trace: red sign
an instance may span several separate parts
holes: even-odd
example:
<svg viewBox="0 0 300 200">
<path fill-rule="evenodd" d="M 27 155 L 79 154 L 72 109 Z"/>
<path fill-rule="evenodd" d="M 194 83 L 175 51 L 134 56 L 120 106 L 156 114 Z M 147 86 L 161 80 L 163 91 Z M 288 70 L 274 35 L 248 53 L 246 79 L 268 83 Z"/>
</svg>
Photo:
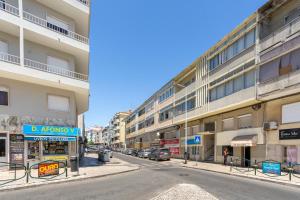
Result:
<svg viewBox="0 0 300 200">
<path fill-rule="evenodd" d="M 179 155 L 179 147 L 170 147 L 169 150 L 170 148 L 170 152 L 172 155 L 176 154 L 174 155 Z"/>
<path fill-rule="evenodd" d="M 59 175 L 59 162 L 50 162 L 52 163 L 48 162 L 50 163 L 42 163 L 38 164 L 38 177 L 42 177 L 49 176 Z"/>
</svg>

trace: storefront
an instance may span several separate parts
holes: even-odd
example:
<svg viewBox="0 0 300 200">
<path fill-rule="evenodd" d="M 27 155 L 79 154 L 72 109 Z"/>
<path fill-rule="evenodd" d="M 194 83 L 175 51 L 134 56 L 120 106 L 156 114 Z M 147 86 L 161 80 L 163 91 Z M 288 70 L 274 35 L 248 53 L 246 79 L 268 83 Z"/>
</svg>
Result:
<svg viewBox="0 0 300 200">
<path fill-rule="evenodd" d="M 188 136 L 187 139 L 187 149 L 188 155 L 190 160 L 203 160 L 202 153 L 201 154 L 203 147 L 203 136 L 200 136 L 200 140 L 199 141 L 195 141 L 195 136 Z M 180 157 L 183 158 L 184 158 L 185 146 L 185 137 L 181 137 L 180 148 Z"/>
<path fill-rule="evenodd" d="M 64 127 L 53 126 L 33 125 L 23 125 L 23 129 L 25 145 L 24 144 L 25 150 L 25 161 L 31 163 L 35 163 L 46 160 L 69 160 L 69 156 L 76 155 L 76 141 L 80 130 L 78 128 Z"/>
<path fill-rule="evenodd" d="M 179 147 L 180 147 L 179 139 L 163 139 L 161 140 L 160 141 L 160 146 L 164 148 L 169 148 L 170 152 L 172 157 L 178 157 L 180 149 L 179 151 Z"/>
</svg>

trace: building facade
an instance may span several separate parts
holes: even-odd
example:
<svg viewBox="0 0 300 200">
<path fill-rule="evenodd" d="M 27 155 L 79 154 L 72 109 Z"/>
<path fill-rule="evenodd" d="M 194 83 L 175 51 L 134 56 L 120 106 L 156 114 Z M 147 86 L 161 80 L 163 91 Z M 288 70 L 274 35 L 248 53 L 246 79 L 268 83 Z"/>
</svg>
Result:
<svg viewBox="0 0 300 200">
<path fill-rule="evenodd" d="M 183 157 L 186 150 L 191 160 L 197 158 L 206 161 L 222 162 L 224 149 L 227 149 L 230 155 L 239 159 L 242 165 L 248 165 L 257 161 L 272 159 L 287 162 L 300 162 L 300 152 L 299 144 L 300 140 L 299 119 L 298 115 L 300 107 L 299 98 L 298 75 L 300 67 L 299 50 L 299 32 L 300 26 L 299 15 L 300 5 L 298 0 L 270 0 L 186 68 L 165 86 L 154 94 L 138 108 L 127 118 L 126 131 L 126 142 L 131 148 L 169 147 L 174 156 Z M 195 136 L 200 136 L 200 144 L 194 142 Z M 147 119 L 151 122 L 149 127 Z"/>
<path fill-rule="evenodd" d="M 88 110 L 89 100 L 89 84 L 88 80 L 89 64 L 89 30 L 90 8 L 87 0 L 83 1 L 77 0 L 64 1 L 56 0 L 51 1 L 21 0 L 6 0 L 0 2 L 0 133 L 0 162 L 24 163 L 29 162 L 33 163 L 48 159 L 63 160 L 69 159 L 69 156 L 76 154 L 76 137 L 79 133 L 77 116 Z"/>
<path fill-rule="evenodd" d="M 97 126 L 96 126 L 86 129 L 85 133 L 85 137 L 86 137 L 88 143 L 91 144 L 97 144 L 102 145 L 104 144 L 103 137 L 103 127 Z"/>
</svg>

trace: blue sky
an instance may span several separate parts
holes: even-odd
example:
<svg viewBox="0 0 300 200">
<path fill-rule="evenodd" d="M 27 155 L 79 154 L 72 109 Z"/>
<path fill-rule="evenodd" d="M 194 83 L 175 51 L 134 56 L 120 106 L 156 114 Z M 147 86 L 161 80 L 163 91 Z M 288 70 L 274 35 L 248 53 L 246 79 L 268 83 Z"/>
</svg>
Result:
<svg viewBox="0 0 300 200">
<path fill-rule="evenodd" d="M 134 109 L 161 87 L 229 32 L 251 14 L 260 6 L 264 4 L 267 0 L 218 0 L 214 1 L 208 0 L 93 0 L 91 5 L 90 42 L 90 83 L 91 91 L 89 111 L 85 114 L 86 118 L 86 126 L 99 125 L 105 126 L 116 112 Z"/>
</svg>

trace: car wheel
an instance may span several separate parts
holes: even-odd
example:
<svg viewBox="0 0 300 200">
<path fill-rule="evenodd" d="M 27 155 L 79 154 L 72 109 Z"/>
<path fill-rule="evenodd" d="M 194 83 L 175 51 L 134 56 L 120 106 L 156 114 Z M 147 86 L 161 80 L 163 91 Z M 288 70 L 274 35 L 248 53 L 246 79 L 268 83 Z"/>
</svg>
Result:
<svg viewBox="0 0 300 200">
<path fill-rule="evenodd" d="M 159 160 L 156 156 L 155 160 L 158 162 Z"/>
</svg>

